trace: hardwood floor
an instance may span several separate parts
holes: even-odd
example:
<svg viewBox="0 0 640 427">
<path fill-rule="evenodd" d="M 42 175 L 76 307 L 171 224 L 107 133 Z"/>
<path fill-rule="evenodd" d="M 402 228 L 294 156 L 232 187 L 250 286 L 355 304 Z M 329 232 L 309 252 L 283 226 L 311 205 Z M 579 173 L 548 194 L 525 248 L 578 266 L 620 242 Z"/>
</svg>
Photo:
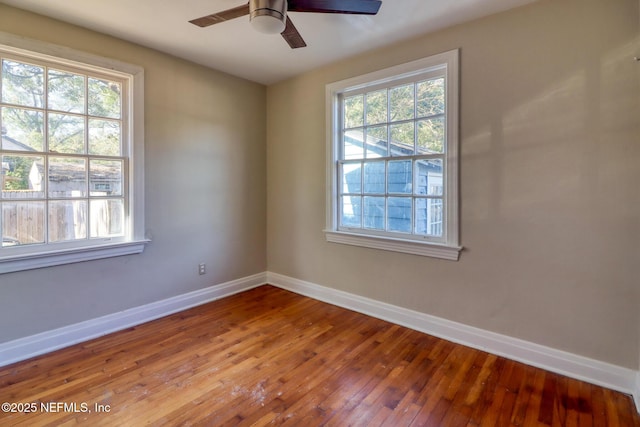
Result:
<svg viewBox="0 0 640 427">
<path fill-rule="evenodd" d="M 158 425 L 202 425 L 381 426 L 640 426 L 640 419 L 629 396 L 469 348 L 269 286 L 268 285 L 37 358 L 0 368 L 0 402 L 14 403 L 14 409 L 36 409 L 31 413 L 0 412 L 0 426 L 74 425 L 79 424 L 117 426 Z"/>
</svg>

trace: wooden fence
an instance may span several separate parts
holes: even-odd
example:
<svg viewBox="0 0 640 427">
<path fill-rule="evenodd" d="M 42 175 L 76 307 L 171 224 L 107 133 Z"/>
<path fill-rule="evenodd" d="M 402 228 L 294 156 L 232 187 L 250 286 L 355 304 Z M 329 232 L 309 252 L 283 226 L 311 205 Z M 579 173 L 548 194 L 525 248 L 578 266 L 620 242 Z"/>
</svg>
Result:
<svg viewBox="0 0 640 427">
<path fill-rule="evenodd" d="M 2 214 L 3 244 L 17 241 L 21 244 L 39 243 L 44 242 L 45 206 L 44 202 L 21 202 L 23 201 L 9 202 L 5 201 L 3 204 Z"/>
<path fill-rule="evenodd" d="M 23 244 L 44 243 L 46 235 L 45 223 L 46 203 L 42 201 L 28 201 L 23 199 L 34 197 L 33 191 L 3 191 L 2 212 L 2 233 L 4 245 L 16 243 Z M 49 235 L 48 241 L 61 241 L 87 238 L 89 219 L 87 215 L 87 199 L 81 199 L 60 203 L 50 202 L 49 207 L 48 225 Z M 123 227 L 123 214 L 120 206 L 111 204 L 106 200 L 98 200 L 91 205 L 94 210 L 92 229 L 99 235 L 106 235 L 121 234 Z"/>
</svg>

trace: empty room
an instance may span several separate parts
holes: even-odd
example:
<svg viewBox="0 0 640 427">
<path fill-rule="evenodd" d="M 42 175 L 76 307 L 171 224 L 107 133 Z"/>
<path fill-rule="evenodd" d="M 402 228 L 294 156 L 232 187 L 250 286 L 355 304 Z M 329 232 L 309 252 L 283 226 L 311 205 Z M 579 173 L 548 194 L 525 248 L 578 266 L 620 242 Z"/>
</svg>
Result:
<svg viewBox="0 0 640 427">
<path fill-rule="evenodd" d="M 0 235 L 0 426 L 74 425 L 509 426 L 640 426 L 640 0 L 235 0 L 0 0 Z"/>
</svg>

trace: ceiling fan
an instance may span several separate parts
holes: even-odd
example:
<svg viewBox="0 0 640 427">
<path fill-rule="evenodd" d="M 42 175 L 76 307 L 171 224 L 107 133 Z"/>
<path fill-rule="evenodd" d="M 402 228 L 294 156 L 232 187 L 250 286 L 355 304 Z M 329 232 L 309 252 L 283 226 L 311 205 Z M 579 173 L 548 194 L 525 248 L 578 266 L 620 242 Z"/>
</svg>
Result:
<svg viewBox="0 0 640 427">
<path fill-rule="evenodd" d="M 305 42 L 288 16 L 286 12 L 304 12 L 376 15 L 382 2 L 378 0 L 250 0 L 247 4 L 191 20 L 190 23 L 201 27 L 205 27 L 250 14 L 250 20 L 253 27 L 260 32 L 272 34 L 280 33 L 292 49 L 306 46 Z"/>
</svg>

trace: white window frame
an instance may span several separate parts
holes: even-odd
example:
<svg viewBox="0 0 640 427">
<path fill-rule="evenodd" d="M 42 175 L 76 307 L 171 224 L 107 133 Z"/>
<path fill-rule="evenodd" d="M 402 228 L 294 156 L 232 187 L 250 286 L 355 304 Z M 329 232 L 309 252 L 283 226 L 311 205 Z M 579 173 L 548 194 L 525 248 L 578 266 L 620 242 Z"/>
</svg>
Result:
<svg viewBox="0 0 640 427">
<path fill-rule="evenodd" d="M 329 242 L 345 244 L 458 261 L 462 248 L 459 244 L 459 117 L 459 49 L 449 51 L 396 66 L 340 81 L 328 84 L 326 88 L 327 146 L 327 189 L 325 238 Z M 347 229 L 339 226 L 339 175 L 338 166 L 342 140 L 341 123 L 341 94 L 370 88 L 385 87 L 392 87 L 400 81 L 410 81 L 430 72 L 442 73 L 445 78 L 445 112 L 446 128 L 444 166 L 444 211 L 443 218 L 445 222 L 442 238 L 419 238 L 391 232 L 375 232 L 364 229 Z"/>
<path fill-rule="evenodd" d="M 127 96 L 123 97 L 128 104 L 122 108 L 129 112 L 123 119 L 123 137 L 129 142 L 123 145 L 123 153 L 128 179 L 123 185 L 128 209 L 125 209 L 125 235 L 121 238 L 90 239 L 81 241 L 38 244 L 0 248 L 0 274 L 124 255 L 141 253 L 149 240 L 145 238 L 144 213 L 144 71 L 142 67 L 90 54 L 61 46 L 16 36 L 8 33 L 0 32 L 0 50 L 7 54 L 30 58 L 36 63 L 40 61 L 58 65 L 102 72 L 113 74 L 126 81 Z"/>
</svg>

